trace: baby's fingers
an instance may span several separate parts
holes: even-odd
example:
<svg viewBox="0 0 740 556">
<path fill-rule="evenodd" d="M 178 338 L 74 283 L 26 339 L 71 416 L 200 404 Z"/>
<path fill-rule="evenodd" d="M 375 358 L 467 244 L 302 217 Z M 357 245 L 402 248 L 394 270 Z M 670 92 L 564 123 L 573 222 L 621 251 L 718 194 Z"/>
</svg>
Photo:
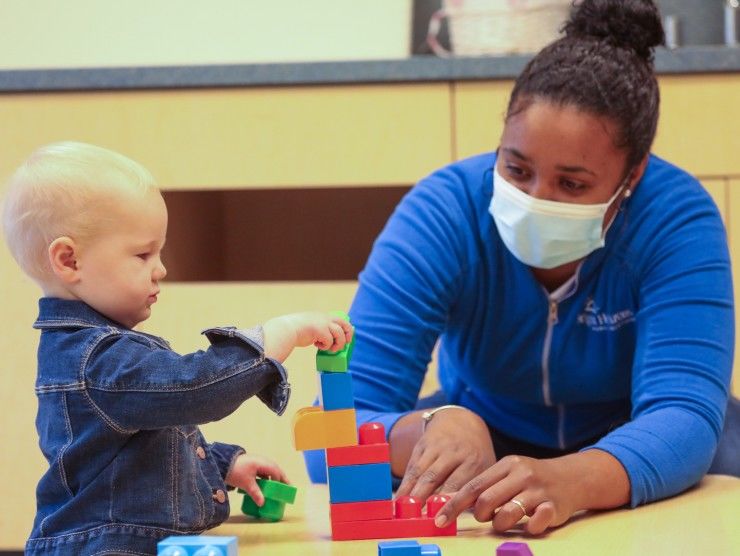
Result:
<svg viewBox="0 0 740 556">
<path fill-rule="evenodd" d="M 242 487 L 245 492 L 249 495 L 258 507 L 262 507 L 264 503 L 264 497 L 261 490 L 258 485 L 254 476 L 250 476 L 250 477 L 246 479 L 246 483 Z"/>
<path fill-rule="evenodd" d="M 335 340 L 334 336 L 331 330 L 331 326 L 326 326 L 319 329 L 316 334 L 316 338 L 314 342 L 315 347 L 321 350 L 327 351 L 331 349 L 334 344 Z"/>
<path fill-rule="evenodd" d="M 354 328 L 348 321 L 342 318 L 335 318 L 334 323 L 338 325 L 341 329 L 347 342 L 350 342 L 353 336 Z"/>
<path fill-rule="evenodd" d="M 275 463 L 263 463 L 257 467 L 257 475 L 264 478 L 290 484 L 290 482 L 284 471 Z"/>
</svg>

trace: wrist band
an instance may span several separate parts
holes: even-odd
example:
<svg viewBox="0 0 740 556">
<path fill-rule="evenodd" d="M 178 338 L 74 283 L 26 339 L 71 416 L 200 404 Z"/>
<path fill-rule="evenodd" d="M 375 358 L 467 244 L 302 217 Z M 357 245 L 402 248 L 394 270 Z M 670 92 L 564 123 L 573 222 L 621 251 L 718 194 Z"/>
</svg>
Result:
<svg viewBox="0 0 740 556">
<path fill-rule="evenodd" d="M 464 407 L 458 405 L 448 404 L 450 405 L 445 405 L 426 411 L 422 413 L 422 433 L 424 433 L 428 424 L 436 413 L 443 410 L 455 408 L 464 409 L 468 409 Z"/>
</svg>

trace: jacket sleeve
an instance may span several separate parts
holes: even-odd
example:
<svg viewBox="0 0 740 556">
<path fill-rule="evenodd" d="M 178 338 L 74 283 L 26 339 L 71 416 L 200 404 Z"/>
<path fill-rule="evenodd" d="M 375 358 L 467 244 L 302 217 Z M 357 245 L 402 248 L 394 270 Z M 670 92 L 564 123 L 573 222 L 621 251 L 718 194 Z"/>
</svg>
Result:
<svg viewBox="0 0 740 556">
<path fill-rule="evenodd" d="M 642 266 L 633 268 L 633 283 L 639 284 L 639 310 L 637 314 L 637 340 L 632 372 L 632 420 L 609 434 L 593 446 L 612 454 L 623 464 L 631 483 L 631 505 L 635 506 L 676 494 L 698 482 L 710 466 L 722 428 L 727 401 L 733 356 L 734 330 L 732 280 L 725 231 L 718 212 L 709 198 L 697 185 L 693 188 L 677 187 L 674 197 L 656 208 L 668 214 L 652 236 L 640 248 L 651 255 L 628 254 L 630 260 L 643 260 Z"/>
<path fill-rule="evenodd" d="M 349 312 L 356 334 L 356 346 L 350 363 L 358 424 L 374 421 L 382 423 L 388 435 L 396 421 L 414 408 L 436 342 L 447 321 L 447 317 L 455 299 L 460 274 L 465 263 L 462 259 L 462 230 L 467 220 L 457 194 L 461 177 L 449 168 L 439 171 L 418 183 L 399 204 L 376 241 L 365 267 L 359 277 L 358 289 Z M 324 482 L 326 478 L 323 450 L 304 453 L 309 476 L 313 482 Z"/>
<path fill-rule="evenodd" d="M 210 452 L 218 467 L 222 479 L 226 482 L 226 477 L 237 457 L 246 453 L 246 451 L 241 446 L 217 442 L 214 442 L 209 445 Z M 229 489 L 234 488 L 229 485 Z"/>
<path fill-rule="evenodd" d="M 289 398 L 290 390 L 285 369 L 276 361 L 265 357 L 261 346 L 241 331 L 234 328 L 214 328 L 203 331 L 211 343 L 208 349 L 184 355 L 180 355 L 141 335 L 112 330 L 94 346 L 86 360 L 84 370 L 85 390 L 93 406 L 111 426 L 126 431 L 201 424 L 221 419 L 236 410 L 243 401 L 255 395 L 279 416 L 284 412 Z"/>
</svg>

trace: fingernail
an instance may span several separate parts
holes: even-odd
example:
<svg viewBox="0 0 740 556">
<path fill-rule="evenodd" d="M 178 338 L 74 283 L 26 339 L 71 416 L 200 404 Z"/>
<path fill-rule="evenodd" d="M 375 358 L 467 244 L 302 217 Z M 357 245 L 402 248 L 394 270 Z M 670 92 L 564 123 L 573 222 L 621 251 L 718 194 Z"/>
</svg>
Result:
<svg viewBox="0 0 740 556">
<path fill-rule="evenodd" d="M 435 518 L 435 526 L 439 528 L 440 528 L 445 526 L 447 522 L 447 518 L 445 515 L 441 514 Z"/>
</svg>

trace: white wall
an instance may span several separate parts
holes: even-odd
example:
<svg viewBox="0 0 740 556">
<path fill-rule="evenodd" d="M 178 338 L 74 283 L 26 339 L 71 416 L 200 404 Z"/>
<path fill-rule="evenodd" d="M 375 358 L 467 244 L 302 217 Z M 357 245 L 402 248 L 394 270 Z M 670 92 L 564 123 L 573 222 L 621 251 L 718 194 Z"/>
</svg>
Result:
<svg viewBox="0 0 740 556">
<path fill-rule="evenodd" d="M 157 0 L 0 0 L 0 69 L 26 69 L 83 67 L 184 65 L 404 58 L 410 51 L 411 21 L 411 0 L 374 0 L 358 2 L 351 0 Z"/>
</svg>

